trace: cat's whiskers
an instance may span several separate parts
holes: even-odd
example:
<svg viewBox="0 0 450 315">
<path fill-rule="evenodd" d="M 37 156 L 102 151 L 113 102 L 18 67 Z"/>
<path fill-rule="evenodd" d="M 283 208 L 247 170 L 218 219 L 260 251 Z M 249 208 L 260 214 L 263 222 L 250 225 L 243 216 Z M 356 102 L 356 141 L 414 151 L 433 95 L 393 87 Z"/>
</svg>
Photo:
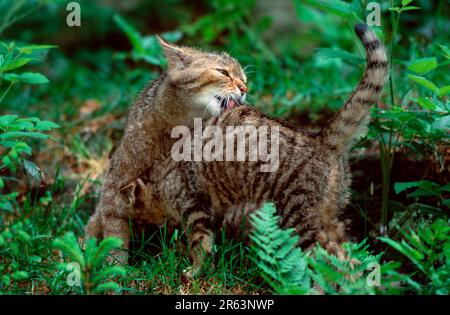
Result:
<svg viewBox="0 0 450 315">
<path fill-rule="evenodd" d="M 202 114 L 202 120 L 205 116 L 206 111 L 207 113 L 208 108 L 213 100 L 215 100 L 217 96 L 215 95 L 210 98 L 212 99 L 210 99 L 205 107 L 205 108 Z M 221 104 L 221 101 L 220 102 Z"/>
<path fill-rule="evenodd" d="M 249 65 L 245 66 L 242 70 L 247 77 L 248 74 L 255 73 L 257 72 L 257 67 L 253 65 Z M 251 67 L 255 69 L 256 70 L 252 70 L 248 71 L 247 69 Z"/>
<path fill-rule="evenodd" d="M 243 105 L 238 101 L 237 101 L 235 97 L 234 98 L 233 94 L 230 94 L 231 98 L 235 101 L 236 104 Z"/>
<path fill-rule="evenodd" d="M 208 110 L 212 105 L 211 102 L 215 100 L 219 101 L 220 110 L 222 110 L 222 105 L 225 99 L 225 103 L 227 107 L 231 97 L 237 104 L 241 104 L 241 103 L 237 101 L 233 94 L 235 89 L 227 83 L 223 83 L 219 85 L 222 89 L 221 93 L 220 94 L 212 96 L 210 100 L 206 103 L 206 105 L 202 114 L 202 119 L 205 118 L 205 115 Z"/>
<path fill-rule="evenodd" d="M 254 65 L 247 65 L 242 69 L 245 73 L 247 69 L 251 67 L 255 68 L 256 70 L 256 66 Z"/>
</svg>

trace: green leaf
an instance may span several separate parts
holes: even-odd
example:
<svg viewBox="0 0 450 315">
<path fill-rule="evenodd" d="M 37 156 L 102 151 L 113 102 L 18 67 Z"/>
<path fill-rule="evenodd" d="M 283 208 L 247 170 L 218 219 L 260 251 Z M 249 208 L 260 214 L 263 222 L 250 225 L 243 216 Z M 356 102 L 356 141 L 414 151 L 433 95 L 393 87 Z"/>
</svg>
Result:
<svg viewBox="0 0 450 315">
<path fill-rule="evenodd" d="M 342 17 L 347 17 L 351 16 L 355 13 L 354 12 L 350 4 L 346 2 L 339 0 L 305 0 L 304 2 L 312 6 L 332 13 Z"/>
<path fill-rule="evenodd" d="M 413 182 L 396 182 L 394 185 L 394 191 L 398 194 L 408 189 L 416 187 L 420 187 L 423 182 L 421 181 L 417 181 Z"/>
<path fill-rule="evenodd" d="M 401 243 L 401 244 L 396 241 L 386 237 L 379 237 L 380 240 L 386 243 L 402 254 L 409 258 L 414 264 L 422 270 L 420 271 L 424 271 L 424 270 L 419 260 L 423 260 L 423 255 L 415 250 L 414 250 L 408 245 L 404 242 Z"/>
<path fill-rule="evenodd" d="M 441 97 L 449 93 L 450 93 L 450 85 L 449 85 L 447 86 L 446 86 L 439 88 L 438 93 L 440 97 Z"/>
<path fill-rule="evenodd" d="M 31 45 L 27 46 L 19 47 L 18 50 L 22 53 L 27 54 L 31 54 L 33 51 L 38 50 L 45 50 L 58 47 L 59 46 L 53 45 Z"/>
<path fill-rule="evenodd" d="M 28 279 L 29 278 L 29 274 L 27 272 L 23 271 L 17 271 L 13 273 L 12 273 L 11 277 L 13 278 L 11 279 L 17 280 L 19 281 Z"/>
<path fill-rule="evenodd" d="M 34 255 L 30 255 L 28 259 L 30 263 L 40 263 L 42 262 L 42 258 L 40 256 Z"/>
<path fill-rule="evenodd" d="M 422 86 L 434 92 L 434 93 L 438 93 L 438 89 L 436 85 L 423 77 L 418 76 L 410 74 L 406 75 L 412 80 Z"/>
<path fill-rule="evenodd" d="M 42 172 L 38 166 L 32 162 L 24 159 L 23 162 L 24 167 L 27 173 L 34 178 L 38 180 L 41 180 L 42 176 Z"/>
<path fill-rule="evenodd" d="M 402 0 L 401 4 L 403 5 L 401 6 L 406 6 L 414 0 Z"/>
<path fill-rule="evenodd" d="M 20 231 L 17 231 L 17 238 L 25 242 L 28 242 L 30 240 L 31 236 L 29 234 L 22 230 L 18 230 Z"/>
<path fill-rule="evenodd" d="M 419 97 L 417 100 L 418 104 L 422 107 L 429 110 L 435 110 L 436 108 L 436 104 L 428 98 L 424 97 Z"/>
<path fill-rule="evenodd" d="M 10 126 L 15 130 L 25 130 L 30 131 L 34 129 L 34 124 L 28 120 L 18 119 Z"/>
<path fill-rule="evenodd" d="M 51 121 L 43 120 L 45 121 L 38 121 L 36 124 L 36 129 L 39 130 L 44 131 L 48 131 L 56 128 L 60 128 L 61 127 L 57 124 Z"/>
<path fill-rule="evenodd" d="M 161 36 L 164 39 L 172 43 L 175 42 L 179 41 L 183 36 L 183 34 L 181 31 L 175 30 L 177 31 L 166 32 L 162 33 Z M 158 45 L 159 47 L 159 44 Z"/>
<path fill-rule="evenodd" d="M 13 82 L 21 82 L 29 84 L 45 84 L 49 82 L 49 80 L 43 75 L 39 73 L 38 73 L 24 72 L 26 73 L 16 74 L 6 74 L 4 78 L 6 80 Z"/>
<path fill-rule="evenodd" d="M 425 58 L 419 59 L 414 61 L 409 64 L 408 69 L 409 70 L 422 75 L 427 73 L 437 67 L 437 60 L 434 56 L 429 58 Z"/>
<path fill-rule="evenodd" d="M 389 7 L 388 9 L 389 11 L 400 12 L 400 8 L 398 7 Z"/>
<path fill-rule="evenodd" d="M 443 53 L 442 54 L 443 57 L 447 59 L 450 59 L 450 50 L 446 45 L 438 44 L 437 45 L 439 46 Z"/>
<path fill-rule="evenodd" d="M 28 58 L 21 58 L 16 60 L 15 60 L 2 65 L 0 68 L 0 73 L 5 72 L 21 67 L 26 64 L 33 60 L 34 59 Z"/>
<path fill-rule="evenodd" d="M 0 200 L 0 210 L 9 212 L 13 212 L 13 207 L 12 203 L 8 200 Z"/>
<path fill-rule="evenodd" d="M 3 127 L 7 127 L 13 123 L 18 117 L 17 115 L 2 115 L 4 116 L 0 116 L 0 126 Z"/>
<path fill-rule="evenodd" d="M 42 133 L 34 132 L 15 131 L 13 132 L 7 132 L 3 134 L 0 134 L 0 140 L 12 139 L 19 138 L 28 138 L 41 139 L 45 140 L 51 138 L 50 136 Z"/>
<path fill-rule="evenodd" d="M 317 49 L 318 53 L 317 52 L 317 57 L 325 59 L 331 59 L 336 58 L 340 59 L 345 60 L 353 64 L 363 64 L 365 60 L 365 59 L 358 56 L 349 52 L 339 49 L 333 48 L 335 49 L 327 48 L 321 48 Z"/>
<path fill-rule="evenodd" d="M 134 49 L 139 53 L 143 55 L 145 55 L 145 50 L 142 44 L 142 41 L 141 36 L 137 30 L 123 18 L 120 15 L 116 14 L 113 18 L 116 24 L 124 31 L 131 43 Z"/>
<path fill-rule="evenodd" d="M 401 8 L 400 12 L 401 10 L 401 12 L 415 10 L 419 10 L 422 8 L 415 6 L 409 6 Z"/>
</svg>

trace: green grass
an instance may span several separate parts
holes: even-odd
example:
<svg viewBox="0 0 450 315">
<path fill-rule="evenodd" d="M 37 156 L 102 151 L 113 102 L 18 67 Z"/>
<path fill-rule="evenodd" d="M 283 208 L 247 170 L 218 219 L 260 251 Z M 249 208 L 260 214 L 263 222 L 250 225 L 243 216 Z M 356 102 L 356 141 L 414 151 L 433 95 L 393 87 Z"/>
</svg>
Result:
<svg viewBox="0 0 450 315">
<path fill-rule="evenodd" d="M 244 244 L 231 240 L 224 239 L 216 245 L 214 256 L 207 257 L 203 270 L 197 279 L 187 279 L 182 272 L 190 265 L 187 257 L 183 256 L 177 248 L 178 240 L 174 235 L 169 235 L 164 228 L 131 240 L 130 265 L 126 267 L 126 276 L 119 276 L 111 278 L 121 286 L 119 292 L 126 294 L 226 294 L 261 293 L 270 291 L 262 285 L 258 270 L 249 257 L 249 248 Z M 55 238 L 60 238 L 68 231 L 76 233 L 79 242 L 83 234 L 84 223 L 87 218 L 78 214 L 81 210 L 73 204 L 82 205 L 79 199 L 68 202 L 66 207 L 62 206 L 49 209 L 37 204 L 33 205 L 33 213 L 14 218 L 14 223 L 5 231 L 11 231 L 12 237 L 6 238 L 0 249 L 2 256 L 1 262 L 5 269 L 0 271 L 0 275 L 13 275 L 8 285 L 3 277 L 0 286 L 0 291 L 9 294 L 72 294 L 89 293 L 79 287 L 70 287 L 66 282 L 71 270 L 66 269 L 62 262 L 79 262 L 71 254 L 71 250 L 60 251 L 60 247 L 56 248 L 54 242 Z M 94 274 L 102 274 L 107 265 L 104 261 Z M 21 279 L 19 271 L 23 273 Z M 14 275 L 14 269 L 18 276 Z"/>
</svg>

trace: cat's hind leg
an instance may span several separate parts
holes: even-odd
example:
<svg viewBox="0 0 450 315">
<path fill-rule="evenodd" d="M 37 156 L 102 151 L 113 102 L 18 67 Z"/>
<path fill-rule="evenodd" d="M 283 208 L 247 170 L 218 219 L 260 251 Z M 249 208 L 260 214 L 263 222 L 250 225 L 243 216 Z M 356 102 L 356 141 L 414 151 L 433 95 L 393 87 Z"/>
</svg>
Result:
<svg viewBox="0 0 450 315">
<path fill-rule="evenodd" d="M 199 205 L 187 210 L 185 218 L 185 231 L 188 241 L 188 247 L 190 251 L 190 256 L 192 259 L 192 267 L 185 271 L 185 275 L 189 277 L 196 276 L 200 271 L 207 256 L 211 254 L 214 241 L 214 235 L 213 230 L 214 222 L 212 212 L 204 205 Z"/>
</svg>

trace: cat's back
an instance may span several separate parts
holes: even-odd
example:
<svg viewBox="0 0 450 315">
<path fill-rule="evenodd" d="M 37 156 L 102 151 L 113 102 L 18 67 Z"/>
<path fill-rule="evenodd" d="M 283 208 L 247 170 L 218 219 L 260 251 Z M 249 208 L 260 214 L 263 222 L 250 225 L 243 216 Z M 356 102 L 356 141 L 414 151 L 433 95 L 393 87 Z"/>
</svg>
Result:
<svg viewBox="0 0 450 315">
<path fill-rule="evenodd" d="M 221 128 L 225 134 L 227 127 L 236 127 L 240 126 L 245 127 L 266 128 L 269 136 L 274 132 L 278 134 L 280 142 L 279 145 L 282 147 L 290 146 L 302 150 L 306 147 L 319 147 L 321 144 L 319 140 L 314 133 L 302 130 L 294 126 L 283 120 L 268 116 L 255 108 L 247 106 L 239 106 L 223 113 L 219 116 L 211 119 L 206 122 L 206 126 L 213 126 Z"/>
<path fill-rule="evenodd" d="M 207 122 L 208 125 L 227 126 L 247 125 L 260 126 L 264 125 L 271 126 L 277 126 L 288 129 L 294 132 L 296 128 L 286 122 L 282 120 L 270 117 L 253 107 L 247 106 L 239 106 L 232 109 L 226 111 L 219 116 L 215 117 L 211 119 Z"/>
<path fill-rule="evenodd" d="M 225 154 L 222 160 L 205 161 L 193 164 L 197 166 L 200 186 L 211 196 L 216 208 L 226 209 L 230 204 L 250 201 L 258 204 L 264 200 L 275 199 L 292 185 L 302 188 L 317 183 L 317 193 L 323 192 L 326 179 L 331 170 L 338 162 L 337 157 L 333 153 L 320 143 L 320 139 L 314 136 L 303 132 L 283 121 L 269 117 L 253 108 L 242 106 L 225 112 L 219 116 L 208 121 L 206 125 L 220 127 L 226 135 L 224 139 L 224 151 L 228 151 L 228 146 L 232 147 L 233 160 L 228 160 Z M 230 138 L 226 128 L 233 127 L 235 132 L 237 126 L 246 126 L 255 127 L 257 131 L 257 145 L 251 149 L 249 137 L 240 140 L 244 145 L 245 153 L 240 156 L 245 160 L 238 160 L 239 153 L 239 139 L 235 137 Z M 255 160 L 250 159 L 250 152 L 255 152 L 256 149 Z M 250 135 L 247 129 L 244 136 Z M 263 135 L 260 128 L 265 129 Z"/>
</svg>

